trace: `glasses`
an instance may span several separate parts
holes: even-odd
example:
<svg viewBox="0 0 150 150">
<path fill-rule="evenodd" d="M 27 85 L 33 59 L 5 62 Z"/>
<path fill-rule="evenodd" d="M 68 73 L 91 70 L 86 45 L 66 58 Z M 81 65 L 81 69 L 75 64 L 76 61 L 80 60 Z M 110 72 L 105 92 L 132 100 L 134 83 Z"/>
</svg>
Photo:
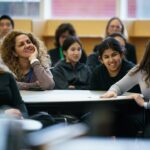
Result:
<svg viewBox="0 0 150 150">
<path fill-rule="evenodd" d="M 113 28 L 119 29 L 123 28 L 122 27 L 118 25 L 119 26 L 115 25 L 110 25 L 110 29 L 111 28 L 115 29 Z"/>
</svg>

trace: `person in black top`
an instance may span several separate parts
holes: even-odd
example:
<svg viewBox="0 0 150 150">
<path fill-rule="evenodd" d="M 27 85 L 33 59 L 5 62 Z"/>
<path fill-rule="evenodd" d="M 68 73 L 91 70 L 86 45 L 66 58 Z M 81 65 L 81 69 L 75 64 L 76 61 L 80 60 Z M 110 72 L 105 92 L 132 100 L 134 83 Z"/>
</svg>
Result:
<svg viewBox="0 0 150 150">
<path fill-rule="evenodd" d="M 2 68 L 4 68 L 2 64 L 0 64 L 0 110 L 1 112 L 6 114 L 12 116 L 19 118 L 24 118 L 28 117 L 28 115 L 26 107 L 23 101 L 22 100 L 20 93 L 15 80 L 12 74 L 8 72 L 7 72 Z"/>
<path fill-rule="evenodd" d="M 97 51 L 95 52 L 94 52 L 90 55 L 88 56 L 86 64 L 87 64 L 92 71 L 96 68 L 95 67 L 99 65 L 100 64 L 98 51 Z M 106 38 L 111 37 L 113 37 L 115 39 L 120 43 L 122 50 L 124 54 L 125 59 L 127 58 L 125 56 L 127 52 L 125 45 L 126 44 L 126 40 L 124 36 L 120 33 L 118 32 L 116 32 L 111 34 Z M 101 49 L 101 44 L 97 46 L 97 48 L 98 50 Z M 130 61 L 132 63 L 133 63 L 134 66 L 134 63 Z"/>
<path fill-rule="evenodd" d="M 121 46 L 117 40 L 111 37 L 108 37 L 102 42 L 100 47 L 99 48 L 99 60 L 101 63 L 100 65 L 96 67 L 92 74 L 90 85 L 90 89 L 93 90 L 102 90 L 104 91 L 109 89 L 111 85 L 115 83 L 123 77 L 134 65 L 134 64 L 124 59 L 124 55 Z M 133 92 L 140 92 L 140 91 L 139 87 L 136 87 L 131 90 Z"/>
<path fill-rule="evenodd" d="M 62 46 L 65 39 L 69 36 L 76 36 L 76 32 L 73 26 L 71 25 L 73 24 L 67 23 L 63 23 L 59 25 L 55 33 L 55 48 L 48 51 L 48 53 L 50 56 L 52 62 L 52 66 L 55 66 L 59 61 L 64 59 L 64 55 L 62 51 Z M 81 63 L 86 63 L 86 58 L 87 60 L 86 52 L 85 54 L 84 50 L 82 50 L 82 54 L 80 60 Z"/>
<path fill-rule="evenodd" d="M 60 61 L 52 71 L 53 76 L 55 83 L 55 89 L 80 89 L 84 90 L 85 89 L 89 89 L 89 85 L 90 77 L 91 73 L 89 68 L 84 64 L 79 62 L 82 52 L 82 47 L 80 42 L 77 37 L 69 36 L 64 42 L 62 47 L 65 58 L 65 59 Z"/>
<path fill-rule="evenodd" d="M 124 35 L 125 37 L 125 28 L 123 23 L 118 17 L 114 17 L 110 19 L 107 24 L 105 32 L 105 37 L 106 37 L 112 34 L 113 33 L 118 32 Z M 135 64 L 137 63 L 136 52 L 135 46 L 130 43 L 128 43 L 127 40 L 125 45 L 126 51 L 125 56 L 127 59 L 128 60 L 134 63 Z M 95 47 L 93 51 L 96 52 L 98 49 L 99 45 L 95 46 Z"/>
</svg>

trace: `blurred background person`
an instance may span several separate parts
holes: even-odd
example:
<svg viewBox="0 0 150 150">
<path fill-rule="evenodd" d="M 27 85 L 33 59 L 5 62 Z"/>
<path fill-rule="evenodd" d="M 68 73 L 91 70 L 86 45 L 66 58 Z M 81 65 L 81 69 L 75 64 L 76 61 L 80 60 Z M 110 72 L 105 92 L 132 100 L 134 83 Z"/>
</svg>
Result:
<svg viewBox="0 0 150 150">
<path fill-rule="evenodd" d="M 14 22 L 12 18 L 10 16 L 6 15 L 2 15 L 0 18 L 0 44 L 1 46 L 3 39 L 4 41 L 5 36 L 12 31 L 13 31 L 14 27 Z"/>
<path fill-rule="evenodd" d="M 76 32 L 73 26 L 71 25 L 73 24 L 67 23 L 63 23 L 61 24 L 60 24 L 56 30 L 55 35 L 55 48 L 48 51 L 49 54 L 52 62 L 52 66 L 54 66 L 60 61 L 58 60 L 63 60 L 64 58 L 64 56 L 62 48 L 63 43 L 65 39 L 69 36 L 76 36 Z M 85 52 L 84 51 L 83 49 L 82 51 L 82 55 L 80 59 L 81 64 L 82 63 L 86 63 L 86 61 L 87 57 Z"/>
<path fill-rule="evenodd" d="M 126 32 L 125 34 L 126 31 L 123 23 L 120 18 L 116 17 L 114 17 L 110 19 L 107 24 L 105 32 L 105 37 L 106 37 L 112 34 L 113 33 L 118 32 L 120 33 L 124 35 L 122 36 L 126 36 Z M 135 46 L 128 42 L 127 43 L 127 39 L 125 45 L 126 51 L 125 56 L 127 60 L 128 60 L 134 63 L 135 64 L 137 63 L 136 52 Z M 95 47 L 93 51 L 97 52 L 95 51 L 97 51 L 99 45 L 95 46 Z"/>
</svg>

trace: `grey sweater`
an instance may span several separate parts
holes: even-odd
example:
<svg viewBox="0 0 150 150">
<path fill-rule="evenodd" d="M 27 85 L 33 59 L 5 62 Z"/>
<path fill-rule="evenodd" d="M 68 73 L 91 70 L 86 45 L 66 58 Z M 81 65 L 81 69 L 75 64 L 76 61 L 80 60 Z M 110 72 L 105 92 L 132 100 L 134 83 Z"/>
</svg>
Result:
<svg viewBox="0 0 150 150">
<path fill-rule="evenodd" d="M 114 91 L 118 94 L 116 95 L 120 95 L 127 91 L 137 84 L 139 84 L 141 91 L 144 97 L 144 98 L 149 99 L 150 99 L 150 87 L 147 87 L 147 86 L 144 80 L 145 76 L 145 72 L 144 71 L 140 71 L 133 75 L 130 75 L 130 72 L 134 70 L 133 69 L 137 68 L 135 67 L 129 71 L 122 79 L 113 85 L 111 86 L 109 90 L 112 91 Z M 148 103 L 148 108 L 150 108 L 150 103 Z"/>
<path fill-rule="evenodd" d="M 39 61 L 34 62 L 31 66 L 32 66 L 31 71 L 32 72 L 30 72 L 23 77 L 21 81 L 17 81 L 18 86 L 20 90 L 48 90 L 53 89 L 55 84 L 54 83 L 53 76 L 50 71 L 49 68 L 45 68 L 41 65 Z M 38 84 L 37 82 L 38 80 Z"/>
</svg>

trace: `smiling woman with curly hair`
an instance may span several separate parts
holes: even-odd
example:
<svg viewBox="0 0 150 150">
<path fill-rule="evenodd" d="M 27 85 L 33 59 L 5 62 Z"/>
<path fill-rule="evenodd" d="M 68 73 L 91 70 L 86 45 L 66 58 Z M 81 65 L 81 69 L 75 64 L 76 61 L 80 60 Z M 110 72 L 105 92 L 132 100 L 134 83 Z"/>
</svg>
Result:
<svg viewBox="0 0 150 150">
<path fill-rule="evenodd" d="M 16 76 L 17 83 L 20 89 L 27 90 L 36 90 L 34 89 L 44 90 L 53 89 L 54 85 L 53 77 L 49 69 L 50 69 L 50 65 L 49 58 L 47 54 L 47 51 L 43 43 L 32 34 L 18 31 L 13 31 L 9 34 L 8 34 L 3 43 L 1 47 L 1 53 L 3 61 Z"/>
</svg>

